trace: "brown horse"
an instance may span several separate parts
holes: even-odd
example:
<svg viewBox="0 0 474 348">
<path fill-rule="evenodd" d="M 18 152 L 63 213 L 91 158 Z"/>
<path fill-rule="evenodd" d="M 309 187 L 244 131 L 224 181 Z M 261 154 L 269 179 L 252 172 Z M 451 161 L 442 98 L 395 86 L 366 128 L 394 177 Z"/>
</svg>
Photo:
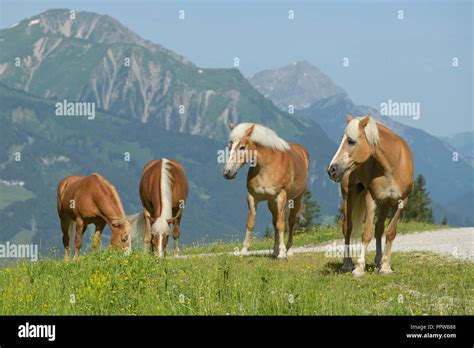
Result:
<svg viewBox="0 0 474 348">
<path fill-rule="evenodd" d="M 273 217 L 273 223 L 275 230 L 275 239 L 273 256 L 283 259 L 290 255 L 293 241 L 293 234 L 298 214 L 302 204 L 302 197 L 305 191 L 309 168 L 309 156 L 307 151 L 301 146 L 297 144 L 289 144 L 278 136 L 273 130 L 258 124 L 242 123 L 236 126 L 231 123 L 228 148 L 231 150 L 224 168 L 224 178 L 229 179 L 235 178 L 240 168 L 247 162 L 250 166 L 247 177 L 247 199 L 249 211 L 246 228 L 246 233 L 241 254 L 247 254 L 250 243 L 250 235 L 254 225 L 257 206 L 260 201 L 266 201 Z M 284 242 L 285 221 L 287 204 L 289 208 L 289 236 L 286 248 Z"/>
<path fill-rule="evenodd" d="M 161 161 L 153 160 L 147 163 L 143 170 L 139 188 L 142 204 L 144 208 L 145 228 L 145 235 L 144 240 L 145 248 L 145 252 L 148 252 L 150 246 L 154 254 L 161 257 L 166 249 L 171 230 L 169 225 L 173 223 L 174 256 L 178 256 L 179 250 L 178 241 L 180 234 L 180 224 L 188 193 L 188 181 L 183 166 L 177 161 L 162 159 Z"/>
<path fill-rule="evenodd" d="M 107 223 L 112 230 L 111 245 L 118 249 L 127 250 L 130 225 L 131 221 L 127 219 L 119 197 L 114 187 L 104 178 L 96 173 L 89 176 L 68 176 L 61 180 L 58 186 L 57 199 L 57 209 L 61 224 L 65 254 L 64 259 L 68 261 L 70 253 L 70 232 L 73 233 L 75 224 L 75 248 L 74 259 L 78 259 L 83 240 L 83 234 L 86 230 L 89 224 L 95 224 L 94 250 L 97 250 L 100 246 L 101 233 Z"/>
<path fill-rule="evenodd" d="M 367 247 L 372 237 L 372 226 L 377 206 L 379 210 L 375 229 L 376 245 L 375 265 L 380 274 L 388 274 L 393 273 L 390 264 L 392 243 L 396 235 L 397 223 L 403 208 L 406 204 L 413 184 L 414 168 L 412 154 L 406 142 L 383 125 L 377 122 L 369 115 L 354 119 L 351 115 L 347 116 L 347 125 L 341 143 L 328 168 L 328 174 L 333 181 L 341 183 L 343 219 L 343 232 L 345 239 L 345 247 L 343 271 L 352 270 L 353 266 L 349 250 L 351 233 L 365 222 L 361 238 L 363 243 L 360 257 L 353 272 L 354 277 L 364 276 Z M 385 249 L 382 258 L 382 238 L 385 220 L 392 209 L 396 209 L 386 232 L 386 238 Z"/>
</svg>

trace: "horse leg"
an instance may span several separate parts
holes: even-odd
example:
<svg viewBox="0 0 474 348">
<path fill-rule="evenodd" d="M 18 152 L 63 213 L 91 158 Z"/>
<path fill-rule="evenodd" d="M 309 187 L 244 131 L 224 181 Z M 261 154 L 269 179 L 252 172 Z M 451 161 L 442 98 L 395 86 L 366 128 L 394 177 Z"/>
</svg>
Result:
<svg viewBox="0 0 474 348">
<path fill-rule="evenodd" d="M 274 250 L 273 255 L 280 259 L 286 259 L 287 255 L 286 248 L 284 242 L 285 220 L 285 214 L 287 201 L 286 192 L 282 190 L 273 200 L 269 200 L 269 207 L 272 213 L 273 218 L 273 222 L 275 230 L 275 239 Z"/>
<path fill-rule="evenodd" d="M 343 221 L 342 225 L 342 229 L 344 237 L 344 255 L 342 268 L 342 272 L 348 272 L 353 271 L 354 267 L 351 256 L 350 249 L 350 242 L 352 230 L 352 210 L 353 204 L 350 203 L 349 188 L 344 188 L 343 185 L 345 186 L 349 184 L 341 184 L 341 190 L 343 198 L 342 205 Z"/>
<path fill-rule="evenodd" d="M 246 226 L 246 231 L 245 238 L 243 243 L 243 247 L 240 252 L 242 254 L 246 254 L 248 253 L 248 249 L 250 245 L 250 241 L 251 233 L 253 230 L 255 222 L 256 211 L 258 203 L 253 196 L 249 193 L 247 195 L 247 199 L 248 207 L 249 211 Z"/>
<path fill-rule="evenodd" d="M 392 245 L 396 235 L 397 224 L 402 210 L 404 206 L 407 202 L 407 198 L 405 198 L 398 206 L 396 211 L 387 229 L 386 235 L 386 239 L 385 248 L 382 259 L 382 265 L 380 269 L 379 274 L 386 275 L 393 273 L 390 265 L 391 259 L 391 251 Z"/>
<path fill-rule="evenodd" d="M 385 225 L 385 221 L 389 211 L 389 206 L 385 204 L 384 205 L 380 207 L 379 212 L 377 219 L 375 231 L 376 244 L 376 248 L 375 265 L 376 270 L 379 270 L 381 265 L 382 253 L 382 238 L 384 230 Z"/>
<path fill-rule="evenodd" d="M 180 214 L 180 217 L 177 218 L 174 224 L 172 234 L 173 232 L 174 246 L 174 255 L 176 258 L 179 254 L 179 246 L 180 228 L 181 214 L 182 213 L 177 213 Z"/>
<path fill-rule="evenodd" d="M 87 225 L 85 225 L 82 219 L 78 218 L 76 220 L 76 228 L 75 243 L 75 247 L 74 260 L 78 260 L 79 258 L 80 250 L 82 246 L 83 240 L 83 234 L 87 228 Z"/>
<path fill-rule="evenodd" d="M 65 216 L 61 218 L 61 228 L 63 235 L 63 239 L 62 237 L 63 244 L 65 251 L 64 257 L 64 261 L 68 261 L 70 256 L 70 245 L 69 226 L 72 221 L 67 217 Z"/>
<path fill-rule="evenodd" d="M 145 227 L 144 240 L 144 253 L 146 254 L 150 252 L 151 246 L 151 220 L 150 222 L 151 217 L 149 212 L 145 209 L 144 210 Z"/>
<path fill-rule="evenodd" d="M 93 240 L 93 244 L 94 252 L 98 252 L 100 250 L 101 246 L 101 234 L 105 226 L 105 221 L 95 224 L 95 234 Z"/>
<path fill-rule="evenodd" d="M 362 244 L 363 242 L 361 253 L 356 266 L 352 273 L 354 277 L 360 277 L 364 276 L 365 268 L 365 261 L 367 253 L 367 248 L 372 238 L 372 228 L 376 206 L 375 202 L 368 191 L 365 194 L 366 214 L 366 218 L 364 228 L 361 236 Z"/>
<path fill-rule="evenodd" d="M 289 223 L 289 235 L 287 245 L 286 247 L 288 256 L 292 256 L 294 254 L 292 249 L 291 248 L 293 244 L 293 238 L 294 230 L 296 225 L 297 215 L 298 214 L 301 207 L 302 200 L 303 196 L 303 194 L 302 194 L 296 198 L 295 199 L 293 208 L 290 208 Z"/>
</svg>

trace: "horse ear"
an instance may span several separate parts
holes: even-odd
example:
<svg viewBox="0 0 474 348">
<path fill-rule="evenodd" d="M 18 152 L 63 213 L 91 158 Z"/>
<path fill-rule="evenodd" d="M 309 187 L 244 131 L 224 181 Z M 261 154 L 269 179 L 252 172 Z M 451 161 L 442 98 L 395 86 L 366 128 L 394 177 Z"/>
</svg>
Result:
<svg viewBox="0 0 474 348">
<path fill-rule="evenodd" d="M 254 123 L 252 126 L 248 128 L 245 134 L 245 137 L 250 137 L 252 135 L 255 125 Z"/>
<path fill-rule="evenodd" d="M 370 119 L 370 115 L 367 116 L 360 120 L 359 126 L 362 128 L 365 128 L 368 123 Z"/>
<path fill-rule="evenodd" d="M 353 116 L 350 114 L 349 113 L 346 117 L 346 119 L 347 123 L 351 122 L 353 120 Z"/>
<path fill-rule="evenodd" d="M 236 125 L 233 123 L 229 123 L 229 127 L 232 131 L 234 129 Z"/>
</svg>

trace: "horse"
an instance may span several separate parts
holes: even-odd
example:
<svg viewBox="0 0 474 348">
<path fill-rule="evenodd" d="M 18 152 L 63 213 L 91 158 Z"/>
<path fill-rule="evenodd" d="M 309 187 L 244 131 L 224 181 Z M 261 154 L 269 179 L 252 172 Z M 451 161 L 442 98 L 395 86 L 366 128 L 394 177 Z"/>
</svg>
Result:
<svg viewBox="0 0 474 348">
<path fill-rule="evenodd" d="M 342 270 L 346 272 L 353 269 L 353 277 L 360 277 L 364 276 L 367 247 L 372 238 L 372 224 L 378 207 L 377 220 L 375 228 L 376 247 L 375 266 L 378 273 L 384 275 L 393 273 L 391 266 L 391 253 L 392 245 L 396 235 L 397 224 L 401 213 L 408 201 L 408 197 L 412 189 L 414 178 L 414 164 L 411 150 L 405 141 L 385 126 L 377 122 L 369 114 L 355 119 L 352 115 L 347 115 L 347 125 L 339 147 L 329 165 L 327 171 L 331 180 L 339 182 L 343 200 L 342 204 L 343 220 L 342 228 L 345 241 L 344 260 Z M 363 224 L 365 218 L 365 224 L 361 235 L 362 245 L 361 254 L 354 269 L 349 250 L 351 233 Z M 386 232 L 386 239 L 384 252 L 382 257 L 382 236 L 384 232 L 385 221 L 392 209 L 395 211 Z"/>
<path fill-rule="evenodd" d="M 57 210 L 63 235 L 63 243 L 65 250 L 64 261 L 69 260 L 70 254 L 70 237 L 75 232 L 75 247 L 74 260 L 78 260 L 83 241 L 83 235 L 89 224 L 95 224 L 94 249 L 96 252 L 100 247 L 101 234 L 106 224 L 110 227 L 112 231 L 111 244 L 114 248 L 128 251 L 130 225 L 132 222 L 125 214 L 121 201 L 115 187 L 99 174 L 93 173 L 92 175 L 86 176 L 67 176 L 60 181 L 57 192 Z"/>
<path fill-rule="evenodd" d="M 246 164 L 250 166 L 247 177 L 247 201 L 249 210 L 243 247 L 240 252 L 243 255 L 248 254 L 248 249 L 250 245 L 250 235 L 254 226 L 258 202 L 267 201 L 268 207 L 272 214 L 275 231 L 275 238 L 273 256 L 279 259 L 285 259 L 292 254 L 293 235 L 298 214 L 302 205 L 302 198 L 306 188 L 306 184 L 309 172 L 309 154 L 303 147 L 297 144 L 290 144 L 281 138 L 272 130 L 262 125 L 253 123 L 241 123 L 237 125 L 229 124 L 231 130 L 228 140 L 228 146 L 230 152 L 225 165 L 223 175 L 226 180 L 234 179 L 241 168 Z M 289 235 L 286 248 L 284 242 L 284 236 L 287 204 L 290 210 L 288 221 L 289 227 Z"/>
<path fill-rule="evenodd" d="M 147 163 L 144 168 L 142 174 L 139 187 L 140 196 L 144 211 L 145 226 L 144 247 L 145 252 L 149 252 L 150 247 L 155 256 L 163 257 L 163 253 L 166 249 L 171 231 L 170 224 L 173 224 L 174 256 L 178 256 L 179 252 L 180 223 L 187 198 L 189 187 L 187 178 L 183 167 L 179 162 L 164 158 L 161 160 L 153 160 Z"/>
</svg>

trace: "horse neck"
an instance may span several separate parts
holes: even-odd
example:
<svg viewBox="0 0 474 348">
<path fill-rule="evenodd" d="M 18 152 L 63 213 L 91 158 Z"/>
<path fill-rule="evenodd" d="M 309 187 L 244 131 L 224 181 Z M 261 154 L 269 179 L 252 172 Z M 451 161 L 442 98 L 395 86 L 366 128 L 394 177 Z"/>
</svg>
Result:
<svg viewBox="0 0 474 348">
<path fill-rule="evenodd" d="M 398 143 L 394 133 L 387 129 L 379 126 L 379 134 L 380 138 L 376 148 L 374 152 L 374 157 L 382 168 L 385 174 L 390 174 L 396 166 L 393 155 L 397 149 L 394 147 L 394 143 Z"/>
<path fill-rule="evenodd" d="M 278 154 L 281 154 L 281 151 L 259 145 L 256 145 L 257 159 L 255 168 L 262 170 L 272 170 L 279 165 Z"/>
</svg>

